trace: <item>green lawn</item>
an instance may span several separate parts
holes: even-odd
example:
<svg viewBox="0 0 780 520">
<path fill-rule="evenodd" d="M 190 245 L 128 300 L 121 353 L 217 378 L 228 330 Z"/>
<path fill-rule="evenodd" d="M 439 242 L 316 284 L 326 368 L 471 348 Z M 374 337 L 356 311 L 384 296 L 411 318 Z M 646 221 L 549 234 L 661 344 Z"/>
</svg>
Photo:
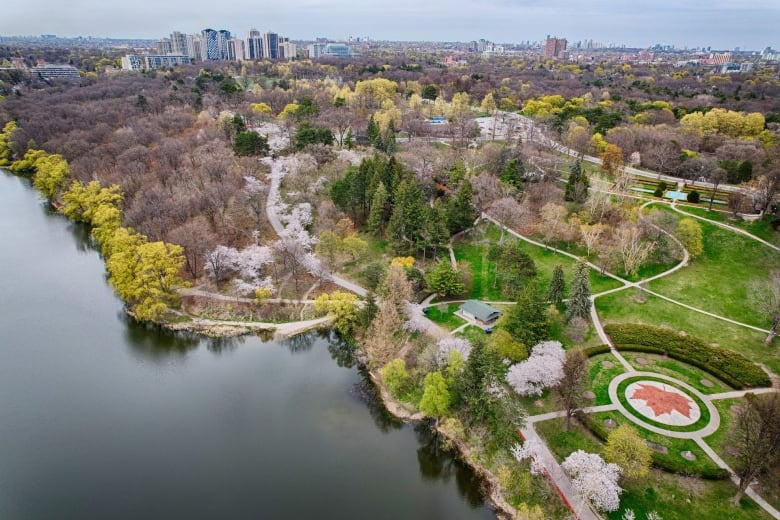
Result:
<svg viewBox="0 0 780 520">
<path fill-rule="evenodd" d="M 637 292 L 633 290 L 626 290 L 595 299 L 596 306 L 603 323 L 637 323 L 669 328 L 696 336 L 709 343 L 718 345 L 741 353 L 753 361 L 765 364 L 776 373 L 780 373 L 780 355 L 776 347 L 767 348 L 764 344 L 765 335 L 761 333 L 692 311 L 650 295 L 644 294 L 643 301 L 637 301 Z"/>
<path fill-rule="evenodd" d="M 736 220 L 732 219 L 730 214 L 719 211 L 709 211 L 704 207 L 700 207 L 678 206 L 678 209 L 711 220 L 725 223 L 743 229 L 756 236 L 776 245 L 780 245 L 780 231 L 775 231 L 771 224 L 772 220 L 776 218 L 771 215 L 765 215 L 763 219 L 753 222 L 747 222 L 740 219 Z M 702 204 L 702 206 L 708 206 L 708 204 Z M 718 205 L 713 207 L 718 209 Z"/>
<path fill-rule="evenodd" d="M 623 357 L 631 363 L 637 370 L 653 372 L 664 374 L 675 378 L 695 388 L 703 394 L 715 394 L 730 391 L 734 389 L 710 374 L 700 369 L 679 361 L 659 355 L 643 353 L 629 352 L 624 352 Z M 710 381 L 714 386 L 708 387 L 701 383 L 702 379 Z M 637 362 L 637 358 L 643 358 L 648 364 L 641 364 Z"/>
<path fill-rule="evenodd" d="M 706 222 L 700 222 L 704 233 L 704 251 L 701 256 L 692 261 L 689 266 L 667 277 L 651 282 L 648 288 L 689 305 L 751 325 L 768 328 L 769 320 L 756 309 L 750 298 L 751 284 L 766 282 L 770 271 L 780 266 L 780 253 L 754 240 Z"/>
<path fill-rule="evenodd" d="M 467 322 L 465 320 L 455 315 L 454 312 L 457 311 L 461 304 L 451 304 L 441 304 L 427 308 L 427 317 L 432 321 L 451 331 Z"/>
<path fill-rule="evenodd" d="M 596 397 L 593 405 L 605 405 L 611 403 L 608 393 L 609 382 L 613 379 L 626 371 L 618 360 L 611 354 L 600 354 L 589 359 L 589 389 L 595 393 Z M 609 362 L 614 365 L 608 369 L 604 367 L 604 362 Z"/>
</svg>

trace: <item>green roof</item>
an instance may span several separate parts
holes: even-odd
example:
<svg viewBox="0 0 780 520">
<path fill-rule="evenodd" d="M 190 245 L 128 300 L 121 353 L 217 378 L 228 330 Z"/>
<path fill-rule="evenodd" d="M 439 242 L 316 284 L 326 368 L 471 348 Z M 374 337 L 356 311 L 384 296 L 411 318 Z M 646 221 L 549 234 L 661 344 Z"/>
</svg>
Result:
<svg viewBox="0 0 780 520">
<path fill-rule="evenodd" d="M 501 311 L 479 300 L 467 300 L 460 308 L 461 310 L 474 316 L 478 319 L 484 322 L 488 322 L 501 316 Z"/>
</svg>

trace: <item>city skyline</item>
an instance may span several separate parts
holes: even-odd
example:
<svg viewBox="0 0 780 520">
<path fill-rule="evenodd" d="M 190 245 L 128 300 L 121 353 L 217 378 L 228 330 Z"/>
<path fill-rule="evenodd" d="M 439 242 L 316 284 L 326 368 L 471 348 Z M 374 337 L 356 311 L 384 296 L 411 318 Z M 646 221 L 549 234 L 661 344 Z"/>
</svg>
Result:
<svg viewBox="0 0 780 520">
<path fill-rule="evenodd" d="M 83 36 L 156 39 L 172 31 L 195 32 L 207 27 L 226 29 L 242 37 L 251 28 L 277 31 L 297 40 L 306 40 L 321 36 L 341 40 L 351 37 L 368 36 L 376 40 L 413 41 L 469 41 L 481 38 L 503 43 L 543 41 L 547 35 L 566 37 L 570 42 L 591 39 L 611 44 L 643 48 L 659 43 L 691 48 L 740 49 L 760 50 L 768 46 L 778 47 L 780 42 L 775 28 L 780 20 L 780 4 L 769 0 L 756 0 L 747 8 L 721 0 L 710 1 L 705 10 L 697 0 L 642 2 L 627 3 L 620 0 L 597 0 L 588 5 L 587 10 L 575 10 L 563 0 L 488 0 L 484 3 L 399 0 L 389 6 L 370 0 L 356 4 L 341 0 L 289 0 L 282 5 L 272 5 L 261 9 L 235 6 L 228 12 L 214 13 L 213 2 L 172 0 L 163 4 L 140 0 L 130 4 L 106 7 L 103 0 L 75 0 L 62 5 L 45 0 L 31 0 L 25 3 L 6 6 L 0 25 L 0 34 L 9 35 L 55 34 L 62 37 Z M 388 18 L 397 20 L 398 24 L 388 23 Z"/>
</svg>

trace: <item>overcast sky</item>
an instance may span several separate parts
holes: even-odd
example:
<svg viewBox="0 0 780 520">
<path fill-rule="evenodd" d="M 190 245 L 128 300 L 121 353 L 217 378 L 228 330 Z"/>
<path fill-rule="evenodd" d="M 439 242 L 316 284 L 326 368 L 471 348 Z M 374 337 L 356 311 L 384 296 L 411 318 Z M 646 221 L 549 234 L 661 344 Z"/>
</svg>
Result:
<svg viewBox="0 0 780 520">
<path fill-rule="evenodd" d="M 468 41 L 482 38 L 499 43 L 542 40 L 549 34 L 567 38 L 571 42 L 586 39 L 635 47 L 647 47 L 657 43 L 691 47 L 710 46 L 714 49 L 744 49 L 761 50 L 767 46 L 780 47 L 780 0 L 592 0 L 585 2 L 566 0 L 283 0 L 279 1 L 151 0 L 118 1 L 114 0 L 8 0 L 0 10 L 0 35 L 25 35 L 92 36 L 160 38 L 175 30 L 187 33 L 199 32 L 202 28 L 226 29 L 243 39 L 248 29 L 270 30 L 295 39 L 312 39 L 318 36 L 341 39 L 351 36 L 367 36 L 373 39 L 398 40 Z"/>
</svg>

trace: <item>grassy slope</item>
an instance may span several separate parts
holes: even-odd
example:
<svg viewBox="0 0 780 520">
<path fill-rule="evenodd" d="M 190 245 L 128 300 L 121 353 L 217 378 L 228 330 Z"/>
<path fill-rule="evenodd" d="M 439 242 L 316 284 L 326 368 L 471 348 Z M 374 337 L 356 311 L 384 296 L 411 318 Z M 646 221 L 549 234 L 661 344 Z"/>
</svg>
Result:
<svg viewBox="0 0 780 520">
<path fill-rule="evenodd" d="M 756 241 L 707 223 L 701 223 L 704 234 L 704 252 L 687 267 L 673 274 L 650 283 L 649 288 L 664 295 L 704 310 L 756 326 L 767 328 L 769 324 L 767 319 L 758 312 L 750 301 L 750 289 L 752 283 L 766 281 L 770 270 L 780 268 L 780 254 Z"/>
</svg>

